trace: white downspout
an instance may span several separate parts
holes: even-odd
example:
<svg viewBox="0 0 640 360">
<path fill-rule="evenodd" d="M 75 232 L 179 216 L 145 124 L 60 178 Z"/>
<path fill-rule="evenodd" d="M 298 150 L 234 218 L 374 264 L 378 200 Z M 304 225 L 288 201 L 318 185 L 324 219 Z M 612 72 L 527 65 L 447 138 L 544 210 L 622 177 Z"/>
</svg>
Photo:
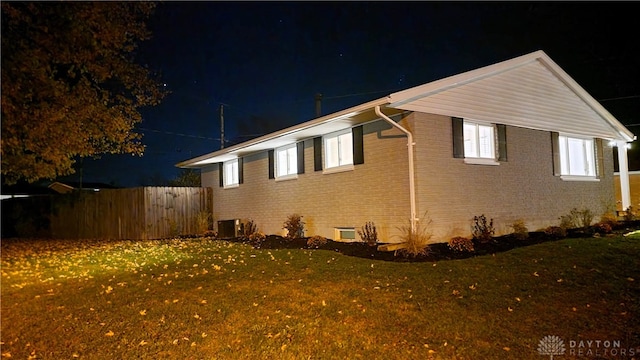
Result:
<svg viewBox="0 0 640 360">
<path fill-rule="evenodd" d="M 381 112 L 379 105 L 375 105 L 375 113 L 381 118 L 387 122 L 394 127 L 398 129 L 407 135 L 407 139 L 409 176 L 409 189 L 410 197 L 411 219 L 410 219 L 412 231 L 416 231 L 416 221 L 419 220 L 416 215 L 416 197 L 415 193 L 414 170 L 414 161 L 413 152 L 415 143 L 414 142 L 412 133 L 391 119 Z"/>
<path fill-rule="evenodd" d="M 627 148 L 627 143 L 624 141 L 616 141 L 618 158 L 619 170 L 619 175 L 621 190 L 622 210 L 625 211 L 631 206 L 630 193 L 630 188 L 628 167 Z"/>
</svg>

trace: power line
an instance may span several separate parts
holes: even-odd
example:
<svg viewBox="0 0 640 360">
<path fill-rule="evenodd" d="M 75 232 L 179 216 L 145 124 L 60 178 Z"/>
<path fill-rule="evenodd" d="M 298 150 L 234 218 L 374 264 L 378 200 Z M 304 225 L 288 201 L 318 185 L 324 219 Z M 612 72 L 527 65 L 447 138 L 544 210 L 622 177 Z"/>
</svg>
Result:
<svg viewBox="0 0 640 360">
<path fill-rule="evenodd" d="M 180 136 L 185 137 L 202 139 L 207 140 L 211 140 L 218 141 L 221 139 L 219 138 L 214 138 L 197 135 L 186 134 L 167 131 L 162 130 L 152 129 L 140 127 L 139 129 L 143 131 L 148 131 L 152 132 L 165 134 L 169 135 Z"/>
<path fill-rule="evenodd" d="M 601 102 L 607 101 L 622 100 L 637 98 L 640 98 L 640 95 L 632 95 L 630 96 L 626 96 L 611 98 L 604 99 L 598 100 Z"/>
</svg>

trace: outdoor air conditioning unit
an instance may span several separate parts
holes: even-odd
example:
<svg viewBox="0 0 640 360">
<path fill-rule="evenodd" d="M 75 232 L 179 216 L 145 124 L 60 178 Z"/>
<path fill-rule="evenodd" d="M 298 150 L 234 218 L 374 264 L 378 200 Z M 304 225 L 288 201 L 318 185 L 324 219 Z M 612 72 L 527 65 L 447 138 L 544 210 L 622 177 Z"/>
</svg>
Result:
<svg viewBox="0 0 640 360">
<path fill-rule="evenodd" d="M 234 219 L 232 220 L 221 220 L 217 222 L 218 232 L 218 237 L 222 239 L 229 238 L 235 238 L 243 233 L 243 225 L 240 219 Z"/>
</svg>

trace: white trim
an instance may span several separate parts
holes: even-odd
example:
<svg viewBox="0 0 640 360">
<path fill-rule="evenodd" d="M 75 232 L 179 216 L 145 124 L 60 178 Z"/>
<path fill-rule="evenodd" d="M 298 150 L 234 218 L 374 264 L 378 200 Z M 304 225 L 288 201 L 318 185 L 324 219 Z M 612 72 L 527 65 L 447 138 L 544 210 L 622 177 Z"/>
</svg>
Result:
<svg viewBox="0 0 640 360">
<path fill-rule="evenodd" d="M 330 174 L 342 172 L 353 171 L 356 167 L 352 164 L 345 164 L 345 165 L 323 169 L 323 174 Z"/>
<path fill-rule="evenodd" d="M 496 165 L 500 165 L 500 162 L 496 161 L 495 159 L 487 158 L 469 158 L 465 157 L 464 159 L 464 163 L 466 164 L 479 165 L 491 165 L 495 166 Z"/>
<path fill-rule="evenodd" d="M 601 180 L 594 176 L 588 176 L 568 175 L 561 175 L 560 178 L 564 181 L 577 181 L 594 182 L 598 182 Z"/>
<path fill-rule="evenodd" d="M 640 175 L 640 171 L 627 171 L 628 175 Z M 614 176 L 620 176 L 620 172 L 619 171 L 615 171 L 617 172 L 614 172 Z"/>
<path fill-rule="evenodd" d="M 294 180 L 298 179 L 298 174 L 288 174 L 290 175 L 280 176 L 281 177 L 276 176 L 275 179 L 276 182 L 285 181 Z"/>
</svg>

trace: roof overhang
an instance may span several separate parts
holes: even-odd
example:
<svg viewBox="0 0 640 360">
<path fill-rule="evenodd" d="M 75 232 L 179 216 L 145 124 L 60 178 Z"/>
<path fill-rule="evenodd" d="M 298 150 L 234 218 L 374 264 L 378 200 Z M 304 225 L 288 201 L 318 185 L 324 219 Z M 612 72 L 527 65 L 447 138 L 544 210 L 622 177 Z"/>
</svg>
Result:
<svg viewBox="0 0 640 360">
<path fill-rule="evenodd" d="M 387 97 L 375 100 L 303 123 L 232 146 L 175 164 L 181 168 L 197 168 L 242 157 L 254 153 L 271 149 L 352 127 L 372 121 L 378 118 L 373 109 L 377 106 L 384 106 L 389 102 Z M 390 109 L 389 116 L 404 110 Z"/>
<path fill-rule="evenodd" d="M 461 114 L 453 114 L 450 109 L 445 110 L 444 106 L 439 113 L 433 106 L 429 107 L 428 102 L 441 102 L 446 93 L 453 93 L 466 86 L 472 86 L 490 78 L 496 78 L 500 75 L 537 62 L 543 66 L 560 83 L 584 104 L 585 114 L 573 114 L 577 117 L 589 113 L 590 121 L 600 121 L 602 130 L 598 133 L 584 134 L 630 142 L 635 140 L 635 135 L 623 125 L 549 57 L 544 51 L 540 50 L 535 52 L 498 63 L 401 91 L 389 95 L 390 102 L 388 106 L 407 110 L 418 111 L 422 107 L 427 112 L 452 116 L 471 117 L 475 114 L 471 112 L 465 113 L 464 108 L 458 105 Z M 523 116 L 510 125 L 521 126 L 545 130 L 557 131 L 563 127 L 569 131 L 581 128 L 579 123 L 572 125 L 565 123 L 571 121 L 570 117 L 563 119 L 549 119 L 546 123 L 542 121 L 536 122 Z M 499 101 L 499 94 L 490 99 L 484 99 L 486 105 Z M 522 109 L 522 113 L 526 113 L 527 109 Z M 480 86 L 479 93 L 484 90 Z M 560 109 L 559 114 L 566 109 Z M 549 90 L 542 88 L 542 92 Z"/>
</svg>

